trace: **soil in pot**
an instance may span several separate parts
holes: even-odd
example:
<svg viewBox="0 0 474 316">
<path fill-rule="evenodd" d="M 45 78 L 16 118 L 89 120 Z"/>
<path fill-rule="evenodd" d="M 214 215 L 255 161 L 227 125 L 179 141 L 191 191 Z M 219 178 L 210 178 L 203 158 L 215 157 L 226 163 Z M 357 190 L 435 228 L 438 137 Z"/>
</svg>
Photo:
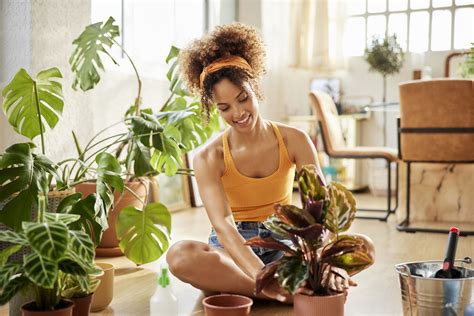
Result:
<svg viewBox="0 0 474 316">
<path fill-rule="evenodd" d="M 253 303 L 252 299 L 245 296 L 229 294 L 221 294 L 204 298 L 202 302 L 204 306 L 206 316 L 246 316 L 250 315 L 251 307 Z"/>
<path fill-rule="evenodd" d="M 46 311 L 42 310 L 38 310 L 37 305 L 36 307 L 36 302 L 31 302 L 23 305 L 22 310 L 23 316 L 72 316 L 72 312 L 74 305 L 73 301 L 67 300 L 61 300 L 59 304 L 57 305 L 55 310 L 50 310 Z"/>
<path fill-rule="evenodd" d="M 300 294 L 296 294 L 294 297 L 294 315 L 297 316 L 318 315 L 333 316 L 343 316 L 344 312 L 345 294 L 343 293 L 327 296 L 312 296 Z"/>
<path fill-rule="evenodd" d="M 70 299 L 74 302 L 74 306 L 72 315 L 75 316 L 88 316 L 90 313 L 92 297 L 93 297 L 93 293 L 92 293 L 87 296 L 78 298 L 72 298 Z"/>
</svg>

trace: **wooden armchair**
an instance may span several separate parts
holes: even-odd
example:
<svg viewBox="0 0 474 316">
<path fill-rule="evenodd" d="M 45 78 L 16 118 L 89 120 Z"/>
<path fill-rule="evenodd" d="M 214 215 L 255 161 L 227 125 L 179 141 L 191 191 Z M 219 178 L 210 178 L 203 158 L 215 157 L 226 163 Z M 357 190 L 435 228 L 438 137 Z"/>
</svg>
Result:
<svg viewBox="0 0 474 316">
<path fill-rule="evenodd" d="M 387 190 L 387 209 L 358 209 L 362 211 L 377 212 L 382 212 L 386 214 L 380 216 L 357 216 L 357 218 L 370 219 L 378 219 L 384 221 L 397 209 L 398 203 L 398 164 L 397 151 L 393 149 L 384 147 L 347 147 L 345 143 L 342 131 L 340 125 L 336 107 L 332 99 L 328 94 L 318 91 L 314 91 L 308 94 L 315 112 L 320 129 L 326 154 L 330 157 L 336 158 L 359 159 L 382 159 L 386 160 L 388 169 Z M 391 164 L 396 163 L 396 192 L 395 207 L 391 209 Z"/>
</svg>

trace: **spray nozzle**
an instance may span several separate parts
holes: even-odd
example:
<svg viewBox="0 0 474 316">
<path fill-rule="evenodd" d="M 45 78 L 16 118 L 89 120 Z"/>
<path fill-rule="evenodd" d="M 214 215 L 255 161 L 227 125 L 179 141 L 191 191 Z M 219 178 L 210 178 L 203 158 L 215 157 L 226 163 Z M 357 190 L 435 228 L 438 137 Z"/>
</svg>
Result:
<svg viewBox="0 0 474 316">
<path fill-rule="evenodd" d="M 164 288 L 169 285 L 170 281 L 169 282 L 168 269 L 165 267 L 161 269 L 161 274 L 158 281 L 159 285 L 160 285 Z"/>
</svg>

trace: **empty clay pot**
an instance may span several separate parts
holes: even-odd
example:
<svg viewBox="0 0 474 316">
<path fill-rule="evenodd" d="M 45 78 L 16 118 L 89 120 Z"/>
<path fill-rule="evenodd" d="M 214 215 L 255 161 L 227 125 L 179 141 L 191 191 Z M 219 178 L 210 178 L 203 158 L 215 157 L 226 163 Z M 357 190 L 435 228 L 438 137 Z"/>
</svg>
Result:
<svg viewBox="0 0 474 316">
<path fill-rule="evenodd" d="M 107 263 L 97 263 L 95 264 L 104 271 L 103 275 L 96 277 L 101 281 L 93 296 L 90 310 L 93 312 L 101 311 L 105 309 L 111 302 L 113 298 L 114 280 L 114 265 Z"/>
<path fill-rule="evenodd" d="M 246 316 L 250 315 L 251 306 L 253 303 L 252 299 L 245 296 L 229 294 L 221 294 L 204 298 L 202 302 L 204 306 L 206 316 Z"/>
<path fill-rule="evenodd" d="M 345 298 L 344 293 L 340 293 L 340 294 L 328 296 L 312 296 L 300 294 L 296 294 L 294 297 L 294 312 L 295 316 L 319 315 L 342 316 L 344 315 L 344 308 Z"/>
</svg>

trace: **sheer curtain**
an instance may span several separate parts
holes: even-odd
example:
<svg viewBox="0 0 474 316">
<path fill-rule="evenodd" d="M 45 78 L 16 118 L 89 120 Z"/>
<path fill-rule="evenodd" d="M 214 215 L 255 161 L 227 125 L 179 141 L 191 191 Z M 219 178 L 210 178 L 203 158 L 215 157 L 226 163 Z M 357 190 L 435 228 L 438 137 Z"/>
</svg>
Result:
<svg viewBox="0 0 474 316">
<path fill-rule="evenodd" d="M 291 63 L 293 67 L 326 72 L 330 72 L 345 69 L 346 63 L 343 52 L 343 42 L 345 22 L 345 1 L 341 0 L 292 0 L 290 14 L 292 42 L 292 46 Z"/>
</svg>

